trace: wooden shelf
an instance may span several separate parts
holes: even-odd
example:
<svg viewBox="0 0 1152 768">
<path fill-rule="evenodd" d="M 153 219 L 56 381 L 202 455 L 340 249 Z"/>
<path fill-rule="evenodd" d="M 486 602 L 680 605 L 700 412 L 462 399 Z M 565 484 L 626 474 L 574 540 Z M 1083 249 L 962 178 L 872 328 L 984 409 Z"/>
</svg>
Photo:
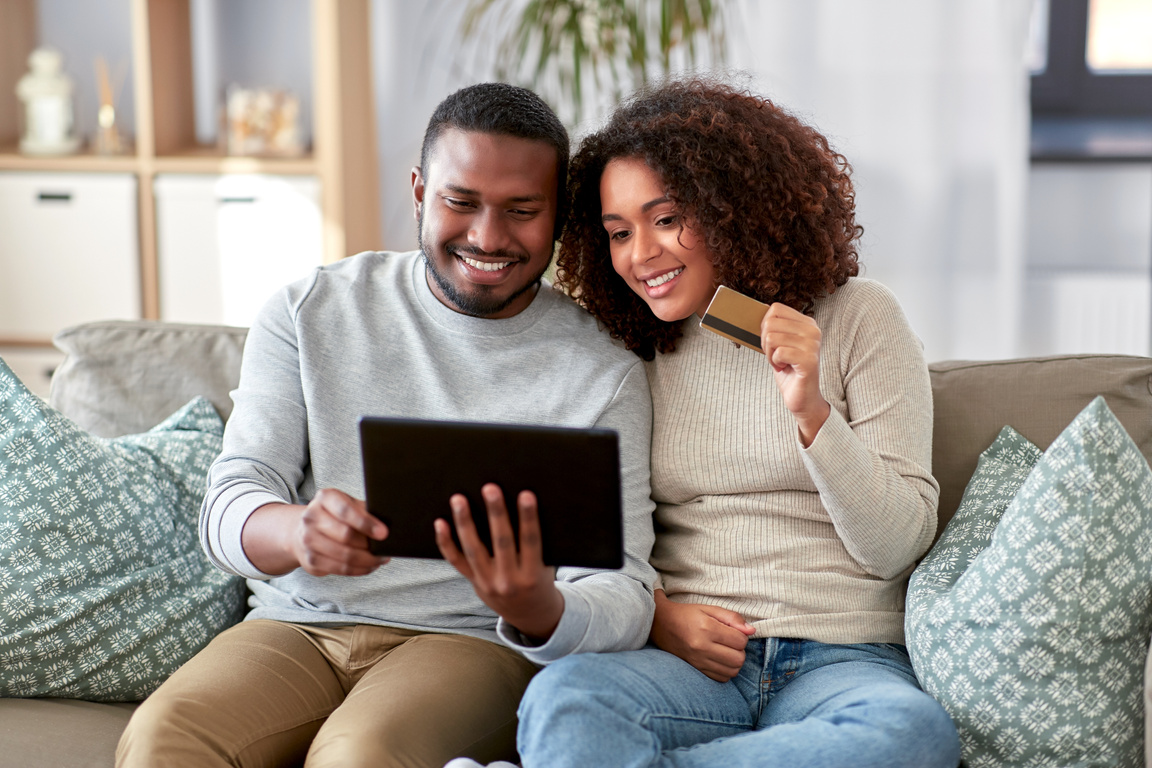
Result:
<svg viewBox="0 0 1152 768">
<path fill-rule="evenodd" d="M 298 158 L 226 156 L 215 148 L 195 146 L 194 107 L 190 0 L 131 0 L 132 84 L 135 109 L 134 154 L 111 157 L 86 152 L 62 157 L 33 157 L 19 153 L 19 104 L 14 94 L 15 84 L 27 69 L 27 57 L 37 44 L 37 0 L 0 0 L 0 171 L 127 172 L 137 176 L 141 313 L 147 320 L 160 318 L 155 181 L 157 173 L 223 174 L 244 173 L 316 176 L 320 180 L 323 220 L 324 262 L 331 262 L 362 250 L 381 249 L 375 120 L 371 79 L 370 0 L 310 0 L 312 36 L 313 124 L 312 153 Z M 37 346 L 49 343 L 43 340 L 1 340 Z"/>
<path fill-rule="evenodd" d="M 214 147 L 197 147 L 171 154 L 154 158 L 153 162 L 154 170 L 158 173 L 176 172 L 181 173 L 254 173 L 262 174 L 319 175 L 319 165 L 311 155 L 296 157 L 253 157 L 224 155 Z"/>
<path fill-rule="evenodd" d="M 37 339 L 22 337 L 14 337 L 0 336 L 0 347 L 19 348 L 53 348 L 53 344 L 51 339 Z"/>
<path fill-rule="evenodd" d="M 134 155 L 105 156 L 84 152 L 63 156 L 33 156 L 20 153 L 17 143 L 0 147 L 0 170 L 25 171 L 94 172 L 140 172 L 141 161 Z"/>
</svg>

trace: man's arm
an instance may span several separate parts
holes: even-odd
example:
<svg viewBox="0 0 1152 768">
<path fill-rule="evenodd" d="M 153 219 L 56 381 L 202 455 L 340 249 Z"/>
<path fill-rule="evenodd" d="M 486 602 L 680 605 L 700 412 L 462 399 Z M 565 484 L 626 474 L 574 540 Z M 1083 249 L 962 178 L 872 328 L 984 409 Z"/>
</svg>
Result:
<svg viewBox="0 0 1152 768">
<path fill-rule="evenodd" d="M 616 394 L 594 426 L 614 429 L 619 433 L 624 521 L 625 564 L 619 571 L 561 568 L 553 580 L 551 569 L 544 566 L 538 550 L 526 558 L 522 539 L 519 560 L 505 556 L 502 569 L 475 536 L 475 544 L 466 544 L 471 521 L 462 498 L 453 503 L 454 518 L 462 543 L 472 548 L 471 554 L 457 552 L 445 524 L 437 524 L 441 553 L 471 580 L 479 595 L 501 617 L 496 630 L 504 642 L 538 664 L 545 664 L 572 653 L 623 650 L 641 648 L 648 637 L 654 608 L 652 586 L 656 575 L 648 561 L 654 538 L 651 517 L 654 506 L 650 498 L 651 399 L 643 364 L 638 360 L 624 378 Z M 515 544 L 502 502 L 493 517 L 489 494 L 485 495 L 495 542 L 497 526 L 506 526 L 507 547 Z M 530 510 L 521 502 L 518 514 L 535 517 L 534 497 Z M 558 621 L 551 625 L 557 606 L 560 610 Z"/>
<path fill-rule="evenodd" d="M 249 578 L 264 579 L 302 567 L 314 576 L 335 573 L 350 575 L 371 572 L 384 561 L 368 552 L 368 538 L 384 538 L 386 528 L 366 511 L 364 503 L 336 490 L 320 490 L 307 505 L 300 503 L 299 492 L 309 479 L 309 451 L 307 411 L 301 387 L 300 358 L 294 319 L 300 301 L 312 287 L 311 281 L 301 281 L 283 289 L 265 305 L 251 328 L 246 341 L 239 386 L 232 394 L 235 407 L 225 431 L 223 451 L 209 472 L 208 490 L 200 514 L 200 540 L 211 561 L 223 570 Z"/>
<path fill-rule="evenodd" d="M 383 540 L 387 535 L 387 528 L 368 511 L 364 502 L 335 489 L 320 490 L 308 505 L 267 504 L 255 510 L 244 525 L 242 532 L 242 546 L 250 562 L 264 573 L 280 575 L 300 567 L 313 576 L 339 575 L 354 576 L 369 574 L 389 559 L 370 553 L 370 539 Z"/>
</svg>

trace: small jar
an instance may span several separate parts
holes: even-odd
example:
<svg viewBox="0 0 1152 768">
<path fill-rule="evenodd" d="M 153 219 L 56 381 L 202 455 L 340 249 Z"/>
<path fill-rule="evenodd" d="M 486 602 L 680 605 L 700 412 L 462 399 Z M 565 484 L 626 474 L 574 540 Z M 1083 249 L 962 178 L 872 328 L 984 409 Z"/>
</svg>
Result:
<svg viewBox="0 0 1152 768">
<path fill-rule="evenodd" d="M 16 87 L 16 94 L 24 104 L 25 132 L 20 142 L 20 149 L 23 153 L 35 155 L 57 155 L 74 153 L 81 142 L 73 133 L 73 82 L 63 71 L 61 54 L 52 48 L 38 48 L 31 53 L 28 60 L 30 71 L 21 78 Z"/>
</svg>

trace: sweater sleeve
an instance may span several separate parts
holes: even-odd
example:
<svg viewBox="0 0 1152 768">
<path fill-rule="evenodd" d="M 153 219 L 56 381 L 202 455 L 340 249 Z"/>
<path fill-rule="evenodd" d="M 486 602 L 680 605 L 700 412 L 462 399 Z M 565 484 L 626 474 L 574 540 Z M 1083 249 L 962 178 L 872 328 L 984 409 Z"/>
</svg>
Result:
<svg viewBox="0 0 1152 768">
<path fill-rule="evenodd" d="M 897 577 L 928 549 L 936 530 L 939 486 L 931 474 L 932 429 L 933 423 L 931 383 L 920 342 L 911 329 L 894 295 L 880 284 L 870 282 L 846 298 L 837 309 L 843 315 L 834 323 L 840 334 L 838 367 L 843 380 L 843 401 L 830 397 L 834 408 L 810 446 L 800 452 L 836 530 L 850 555 L 868 572 L 884 580 Z M 828 373 L 832 366 L 822 365 L 822 376 Z"/>
<path fill-rule="evenodd" d="M 650 464 L 652 413 L 650 392 L 643 364 L 638 360 L 624 377 L 615 396 L 597 421 L 595 426 L 617 430 L 619 437 L 623 506 L 625 559 L 623 568 L 617 571 L 564 568 L 557 569 L 557 585 L 565 600 L 564 612 L 556 629 L 546 643 L 534 647 L 513 627 L 501 619 L 496 630 L 503 641 L 535 663 L 546 664 L 573 653 L 630 650 L 642 647 L 647 640 L 654 610 L 652 586 L 656 573 L 648 562 L 654 538 L 652 519 L 654 504 L 650 497 Z"/>
<path fill-rule="evenodd" d="M 232 394 L 234 409 L 225 430 L 222 453 L 209 470 L 208 490 L 201 509 L 199 525 L 201 544 L 212 563 L 222 570 L 248 578 L 264 580 L 272 577 L 254 566 L 244 552 L 241 541 L 242 528 L 251 514 L 259 507 L 274 502 L 300 504 L 300 488 L 305 482 L 309 465 L 307 416 L 301 384 L 299 353 L 294 318 L 298 302 L 293 293 L 305 293 L 312 283 L 303 281 L 282 290 L 267 303 L 251 327 L 246 340 L 238 388 Z"/>
</svg>

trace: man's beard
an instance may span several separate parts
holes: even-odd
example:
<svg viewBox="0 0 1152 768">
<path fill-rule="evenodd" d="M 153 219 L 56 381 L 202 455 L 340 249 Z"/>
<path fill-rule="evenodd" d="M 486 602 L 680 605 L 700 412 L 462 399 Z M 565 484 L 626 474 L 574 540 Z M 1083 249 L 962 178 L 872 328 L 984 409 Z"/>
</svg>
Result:
<svg viewBox="0 0 1152 768">
<path fill-rule="evenodd" d="M 539 285 L 549 264 L 546 260 L 544 265 L 532 279 L 506 297 L 501 298 L 490 295 L 485 286 L 477 286 L 473 292 L 465 293 L 458 291 L 455 285 L 445 275 L 440 272 L 434 259 L 429 257 L 423 239 L 423 211 L 421 207 L 418 219 L 418 242 L 427 270 L 444 296 L 458 311 L 475 317 L 486 318 L 498 314 L 525 293 Z M 493 252 L 485 252 L 478 249 L 446 246 L 445 253 L 452 259 L 459 253 L 488 256 L 511 261 L 526 262 L 529 258 L 528 254 L 501 250 Z"/>
</svg>

